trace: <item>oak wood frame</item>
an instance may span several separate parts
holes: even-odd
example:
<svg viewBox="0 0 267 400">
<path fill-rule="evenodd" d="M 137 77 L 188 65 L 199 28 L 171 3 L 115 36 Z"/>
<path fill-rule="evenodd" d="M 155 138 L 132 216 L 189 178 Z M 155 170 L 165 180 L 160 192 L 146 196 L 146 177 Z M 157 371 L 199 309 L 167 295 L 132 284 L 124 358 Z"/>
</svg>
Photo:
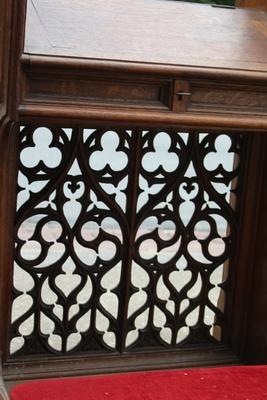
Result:
<svg viewBox="0 0 267 400">
<path fill-rule="evenodd" d="M 51 95 L 43 102 L 36 98 L 25 96 L 28 77 L 35 73 L 41 74 L 64 72 L 74 79 L 80 74 L 88 74 L 96 78 L 100 73 L 109 80 L 118 74 L 134 82 L 141 77 L 145 81 L 163 79 L 172 82 L 178 79 L 219 81 L 226 85 L 230 81 L 238 85 L 249 82 L 250 88 L 257 84 L 267 88 L 267 74 L 263 72 L 256 72 L 164 66 L 106 61 L 69 59 L 58 57 L 32 56 L 22 53 L 26 0 L 0 0 L 0 8 L 5 11 L 0 15 L 0 23 L 3 28 L 0 32 L 0 78 L 0 146 L 1 150 L 0 167 L 0 185 L 1 189 L 0 208 L 0 326 L 5 326 L 9 319 L 10 309 L 4 305 L 10 297 L 12 274 L 13 242 L 13 215 L 6 210 L 14 209 L 15 193 L 17 139 L 16 137 L 18 121 L 22 123 L 31 122 L 61 124 L 67 122 L 72 124 L 89 122 L 97 124 L 132 124 L 143 126 L 155 126 L 159 125 L 210 128 L 214 130 L 226 128 L 232 131 L 246 130 L 250 134 L 250 153 L 247 159 L 245 185 L 247 190 L 242 201 L 242 233 L 238 245 L 237 254 L 239 267 L 231 302 L 231 309 L 227 310 L 231 315 L 231 326 L 232 334 L 229 340 L 229 348 L 221 346 L 216 351 L 210 348 L 198 348 L 189 352 L 147 354 L 143 354 L 137 363 L 135 356 L 125 355 L 118 360 L 112 356 L 95 359 L 86 360 L 81 357 L 74 359 L 70 358 L 45 360 L 41 363 L 37 360 L 30 360 L 26 362 L 7 362 L 7 329 L 0 329 L 0 350 L 3 354 L 4 376 L 9 386 L 20 380 L 42 377 L 78 375 L 93 373 L 113 372 L 157 368 L 170 368 L 187 366 L 229 364 L 244 362 L 267 362 L 267 320 L 264 312 L 267 304 L 265 283 L 267 279 L 266 264 L 267 258 L 265 242 L 267 238 L 266 217 L 267 192 L 265 182 L 266 178 L 267 146 L 266 141 L 267 117 L 263 115 L 242 114 L 238 113 L 223 115 L 219 113 L 174 113 L 170 110 L 136 110 L 129 107 L 120 108 L 116 105 L 112 107 L 101 106 L 81 107 L 80 102 L 72 99 L 63 104 Z M 0 384 L 0 400 L 5 399 L 5 393 Z"/>
</svg>

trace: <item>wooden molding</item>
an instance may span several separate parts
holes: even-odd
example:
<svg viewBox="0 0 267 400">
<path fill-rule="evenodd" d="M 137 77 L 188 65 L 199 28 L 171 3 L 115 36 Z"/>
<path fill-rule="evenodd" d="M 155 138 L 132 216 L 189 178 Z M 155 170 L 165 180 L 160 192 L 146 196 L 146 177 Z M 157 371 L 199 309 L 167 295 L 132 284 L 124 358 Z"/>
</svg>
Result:
<svg viewBox="0 0 267 400">
<path fill-rule="evenodd" d="M 0 333 L 0 352 L 3 356 L 4 361 L 6 357 L 6 338 L 8 329 L 9 305 L 8 307 L 9 300 L 12 269 L 9 263 L 11 259 L 12 249 L 12 233 L 10 229 L 13 223 L 13 210 L 9 204 L 11 192 L 15 190 L 13 185 L 9 191 L 10 181 L 15 182 L 15 173 L 10 171 L 14 170 L 16 153 L 15 149 L 16 135 L 14 131 L 16 124 L 18 106 L 19 90 L 18 82 L 20 78 L 20 66 L 19 59 L 21 55 L 23 47 L 24 29 L 26 6 L 26 0 L 0 0 L 0 109 L 0 147 L 1 151 L 0 162 L 0 324 L 1 328 Z M 0 381 L 0 400 L 7 398 L 3 386 Z"/>
<path fill-rule="evenodd" d="M 84 355 L 66 358 L 55 357 L 52 359 L 48 358 L 25 360 L 7 363 L 4 368 L 4 374 L 6 385 L 10 390 L 17 382 L 22 382 L 34 379 L 45 379 L 63 377 L 82 376 L 95 374 L 127 372 L 162 369 L 187 368 L 192 367 L 223 365 L 238 365 L 239 361 L 235 354 L 224 346 L 218 345 L 217 347 L 207 346 L 197 347 L 188 351 L 187 349 L 181 349 L 176 351 L 142 352 L 136 358 L 136 354 L 125 354 L 120 357 L 116 355 L 107 355 L 86 357 Z"/>
<path fill-rule="evenodd" d="M 43 105 L 34 104 L 30 104 L 19 106 L 19 113 L 21 123 L 50 123 L 55 123 L 59 124 L 68 122 L 68 124 L 83 123 L 90 120 L 92 124 L 101 123 L 108 124 L 112 124 L 143 126 L 181 126 L 194 127 L 201 126 L 203 129 L 208 127 L 217 128 L 225 128 L 255 130 L 267 130 L 267 117 L 247 116 L 241 115 L 225 115 L 190 113 L 177 113 L 170 111 L 165 112 L 135 111 L 123 110 L 116 108 L 87 108 L 79 106 L 71 106 L 47 104 Z"/>
<path fill-rule="evenodd" d="M 220 79 L 222 81 L 226 81 L 233 80 L 237 82 L 259 82 L 266 83 L 267 79 L 266 71 L 262 71 L 237 69 L 215 68 L 210 68 L 191 66 L 160 64 L 151 64 L 139 62 L 134 62 L 128 63 L 123 61 L 88 59 L 67 57 L 40 55 L 31 55 L 22 53 L 20 60 L 24 70 L 29 73 L 33 70 L 37 71 L 65 72 L 78 74 L 91 74 L 97 72 L 117 74 L 130 74 L 148 76 L 172 77 L 177 79 L 186 78 Z"/>
<path fill-rule="evenodd" d="M 0 122 L 7 114 L 11 119 L 17 116 L 18 92 L 18 87 L 17 83 L 19 79 L 19 75 L 20 68 L 19 59 L 23 49 L 24 33 L 26 6 L 27 0 L 11 0 L 0 0 L 0 70 Z M 16 75 L 17 79 L 13 79 Z"/>
</svg>

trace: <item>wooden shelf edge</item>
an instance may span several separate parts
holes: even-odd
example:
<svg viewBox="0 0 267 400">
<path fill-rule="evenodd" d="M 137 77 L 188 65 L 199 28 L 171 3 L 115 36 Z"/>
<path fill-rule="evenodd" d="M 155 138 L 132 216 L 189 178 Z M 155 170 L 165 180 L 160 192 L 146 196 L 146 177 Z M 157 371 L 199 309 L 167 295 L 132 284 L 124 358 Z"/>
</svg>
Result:
<svg viewBox="0 0 267 400">
<path fill-rule="evenodd" d="M 233 352 L 222 345 L 217 347 L 189 349 L 170 352 L 144 353 L 136 358 L 136 354 L 125 354 L 120 357 L 116 354 L 110 355 L 97 356 L 69 358 L 38 360 L 10 362 L 4 365 L 4 376 L 7 387 L 10 388 L 16 384 L 27 380 L 36 379 L 43 379 L 61 377 L 92 375 L 123 372 L 130 372 L 143 370 L 178 369 L 212 366 L 235 365 L 241 364 Z"/>
<path fill-rule="evenodd" d="M 76 123 L 101 123 L 108 124 L 112 123 L 119 124 L 127 124 L 129 127 L 133 125 L 166 126 L 185 126 L 192 127 L 201 126 L 201 129 L 210 128 L 229 128 L 242 130 L 242 129 L 258 131 L 267 131 L 267 117 L 262 116 L 261 118 L 252 116 L 238 115 L 227 115 L 191 113 L 177 113 L 170 111 L 157 112 L 137 110 L 125 110 L 113 108 L 89 108 L 85 106 L 67 106 L 44 104 L 21 104 L 19 108 L 19 119 L 22 124 L 28 122 L 41 124 L 43 120 L 48 123 L 57 121 L 64 124 L 64 120 L 68 125 Z"/>
<path fill-rule="evenodd" d="M 38 55 L 23 53 L 20 59 L 22 66 L 34 67 L 38 68 L 69 69 L 80 71 L 80 70 L 97 71 L 103 71 L 123 73 L 135 73 L 156 75 L 186 77 L 211 78 L 244 81 L 258 81 L 267 82 L 267 71 L 258 71 L 237 69 L 197 67 L 186 65 L 157 64 L 137 62 L 129 62 L 112 60 L 79 58 L 59 56 Z"/>
</svg>

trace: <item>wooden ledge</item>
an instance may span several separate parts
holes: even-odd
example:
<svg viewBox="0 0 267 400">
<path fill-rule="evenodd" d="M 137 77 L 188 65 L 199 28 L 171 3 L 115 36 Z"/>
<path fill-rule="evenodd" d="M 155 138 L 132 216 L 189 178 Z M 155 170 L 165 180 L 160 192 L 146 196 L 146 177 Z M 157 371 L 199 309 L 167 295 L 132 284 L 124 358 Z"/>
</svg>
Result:
<svg viewBox="0 0 267 400">
<path fill-rule="evenodd" d="M 60 69 L 76 71 L 119 73 L 133 74 L 169 76 L 175 77 L 208 78 L 226 80 L 231 80 L 243 82 L 267 82 L 267 71 L 254 71 L 241 69 L 215 68 L 179 65 L 159 64 L 136 62 L 114 61 L 115 60 L 92 59 L 68 57 L 41 55 L 35 55 L 23 53 L 20 60 L 23 67 L 36 69 L 45 68 L 57 70 Z"/>
<path fill-rule="evenodd" d="M 143 126 L 162 126 L 166 127 L 171 126 L 199 127 L 203 130 L 207 128 L 225 128 L 243 130 L 265 131 L 267 134 L 267 117 L 258 117 L 239 115 L 203 115 L 195 113 L 175 113 L 170 111 L 162 112 L 155 111 L 155 112 L 144 111 L 124 110 L 113 108 L 89 108 L 85 106 L 74 106 L 42 104 L 22 104 L 19 108 L 19 118 L 21 123 L 30 122 L 35 122 L 42 123 L 43 120 L 47 123 L 53 122 L 66 123 L 69 125 L 76 123 L 85 123 L 89 124 L 100 123 L 108 124 L 112 123 L 130 126 L 134 125 Z"/>
</svg>

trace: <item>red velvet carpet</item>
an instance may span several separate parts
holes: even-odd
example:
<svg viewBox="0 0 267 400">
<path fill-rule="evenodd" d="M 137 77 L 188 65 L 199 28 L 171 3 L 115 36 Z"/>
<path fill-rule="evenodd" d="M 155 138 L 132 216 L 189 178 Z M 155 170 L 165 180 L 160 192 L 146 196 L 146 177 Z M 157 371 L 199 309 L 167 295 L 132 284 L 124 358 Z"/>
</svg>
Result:
<svg viewBox="0 0 267 400">
<path fill-rule="evenodd" d="M 11 400 L 134 400 L 260 400 L 267 399 L 267 366 L 257 366 L 253 367 L 230 367 L 169 371 L 131 373 L 92 377 L 37 381 L 19 385 L 14 388 L 11 394 Z"/>
</svg>

